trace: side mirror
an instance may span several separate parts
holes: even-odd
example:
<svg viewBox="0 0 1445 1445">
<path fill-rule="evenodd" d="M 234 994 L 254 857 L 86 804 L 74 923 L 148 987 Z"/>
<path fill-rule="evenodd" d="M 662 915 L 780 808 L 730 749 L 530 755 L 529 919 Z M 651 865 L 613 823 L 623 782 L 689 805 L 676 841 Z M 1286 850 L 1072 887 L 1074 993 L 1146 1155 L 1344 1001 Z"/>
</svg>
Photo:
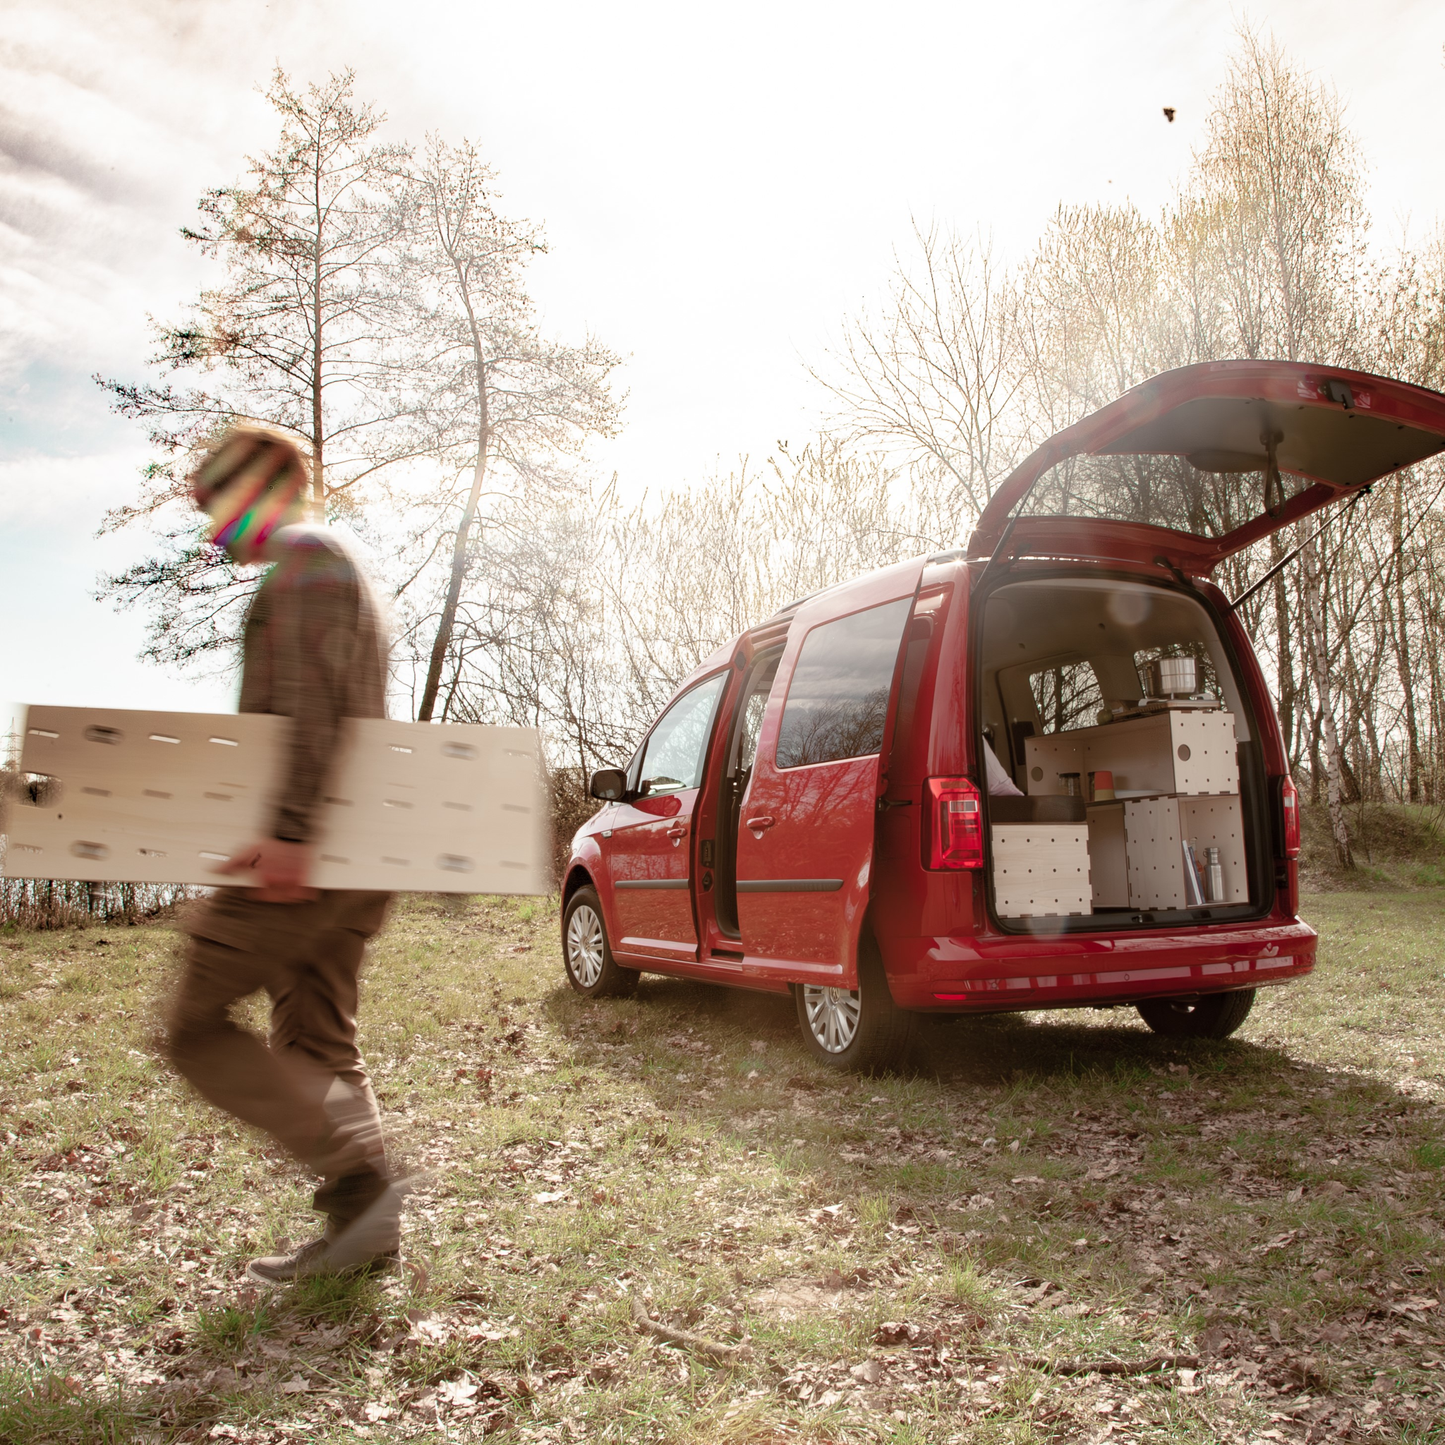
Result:
<svg viewBox="0 0 1445 1445">
<path fill-rule="evenodd" d="M 626 775 L 621 769 L 603 769 L 592 773 L 589 785 L 589 793 L 591 797 L 605 801 L 617 801 L 622 799 L 626 791 Z"/>
</svg>

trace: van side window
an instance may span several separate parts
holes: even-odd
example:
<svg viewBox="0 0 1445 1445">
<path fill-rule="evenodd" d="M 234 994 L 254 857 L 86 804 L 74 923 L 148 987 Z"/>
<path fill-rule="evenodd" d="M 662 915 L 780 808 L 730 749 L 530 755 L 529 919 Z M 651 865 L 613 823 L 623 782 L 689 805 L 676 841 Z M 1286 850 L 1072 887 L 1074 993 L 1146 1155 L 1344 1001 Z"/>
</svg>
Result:
<svg viewBox="0 0 1445 1445">
<path fill-rule="evenodd" d="M 705 751 L 717 702 L 727 678 L 727 673 L 721 673 L 698 684 L 673 703 L 654 728 L 645 745 L 637 789 L 638 793 L 654 795 L 698 787 L 701 781 Z"/>
<path fill-rule="evenodd" d="M 1049 668 L 1030 675 L 1029 681 L 1042 723 L 1043 733 L 1052 733 L 1096 725 L 1098 711 L 1103 707 L 1103 697 L 1093 668 L 1085 661 Z"/>
<path fill-rule="evenodd" d="M 750 773 L 754 762 L 764 713 L 781 654 L 761 667 L 750 685 L 742 706 L 742 714 L 739 725 L 736 757 L 729 775 L 741 777 Z"/>
<path fill-rule="evenodd" d="M 794 671 L 780 725 L 775 766 L 785 769 L 877 753 L 881 747 L 888 699 L 905 624 L 912 608 L 911 597 L 875 607 L 814 627 L 804 640 Z"/>
</svg>

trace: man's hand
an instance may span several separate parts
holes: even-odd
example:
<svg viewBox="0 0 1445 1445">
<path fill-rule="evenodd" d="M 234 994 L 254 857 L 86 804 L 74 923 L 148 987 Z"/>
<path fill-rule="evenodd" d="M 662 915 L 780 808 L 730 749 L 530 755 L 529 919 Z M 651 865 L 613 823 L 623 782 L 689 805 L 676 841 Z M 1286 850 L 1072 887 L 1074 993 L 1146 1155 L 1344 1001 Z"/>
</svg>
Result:
<svg viewBox="0 0 1445 1445">
<path fill-rule="evenodd" d="M 309 901 L 319 896 L 319 889 L 307 886 L 314 859 L 314 852 L 310 844 L 273 839 L 263 839 L 241 850 L 213 870 L 216 874 L 229 875 L 249 873 L 259 878 L 260 885 L 251 893 L 257 900 L 282 903 Z"/>
</svg>

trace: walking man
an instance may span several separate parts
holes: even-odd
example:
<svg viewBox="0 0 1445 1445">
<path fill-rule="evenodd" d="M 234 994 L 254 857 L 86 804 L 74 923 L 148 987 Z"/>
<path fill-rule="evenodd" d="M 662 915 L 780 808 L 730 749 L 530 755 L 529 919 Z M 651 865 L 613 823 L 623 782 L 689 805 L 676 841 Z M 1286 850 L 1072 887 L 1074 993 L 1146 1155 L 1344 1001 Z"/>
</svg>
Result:
<svg viewBox="0 0 1445 1445">
<path fill-rule="evenodd" d="M 290 439 L 258 427 L 236 427 L 209 451 L 191 477 L 192 497 L 210 519 L 212 540 L 241 565 L 271 564 L 245 619 L 239 711 L 280 714 L 293 720 L 266 834 L 219 867 L 221 874 L 247 875 L 259 886 L 219 888 L 189 921 L 183 975 L 168 1014 L 168 1054 L 177 1068 L 208 1101 L 267 1133 L 323 1181 L 313 1203 L 327 1217 L 323 1234 L 290 1254 L 252 1260 L 248 1273 L 267 1282 L 359 1268 L 393 1267 L 399 1256 L 399 1191 L 389 1176 L 377 1104 L 355 1040 L 358 978 L 366 942 L 382 927 L 390 894 L 309 887 L 318 814 L 337 752 L 342 718 L 384 716 L 389 646 L 369 586 L 337 536 L 307 520 L 308 467 Z M 264 988 L 273 1003 L 269 1044 L 231 1021 L 234 1002 Z"/>
</svg>

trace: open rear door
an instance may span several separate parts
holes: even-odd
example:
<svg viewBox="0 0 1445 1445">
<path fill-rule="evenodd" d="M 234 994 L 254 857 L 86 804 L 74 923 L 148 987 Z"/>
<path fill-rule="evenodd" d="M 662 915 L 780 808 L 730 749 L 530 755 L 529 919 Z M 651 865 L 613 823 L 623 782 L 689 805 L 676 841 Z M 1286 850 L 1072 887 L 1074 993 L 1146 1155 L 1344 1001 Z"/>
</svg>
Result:
<svg viewBox="0 0 1445 1445">
<path fill-rule="evenodd" d="M 1158 375 L 1047 441 L 1003 482 L 984 511 L 969 543 L 970 558 L 993 556 L 1012 521 L 1007 553 L 1150 562 L 1162 556 L 1186 573 L 1205 575 L 1221 560 L 1324 506 L 1357 493 L 1373 481 L 1445 450 L 1445 396 L 1424 388 L 1337 368 L 1278 361 L 1227 361 L 1186 367 Z"/>
</svg>

